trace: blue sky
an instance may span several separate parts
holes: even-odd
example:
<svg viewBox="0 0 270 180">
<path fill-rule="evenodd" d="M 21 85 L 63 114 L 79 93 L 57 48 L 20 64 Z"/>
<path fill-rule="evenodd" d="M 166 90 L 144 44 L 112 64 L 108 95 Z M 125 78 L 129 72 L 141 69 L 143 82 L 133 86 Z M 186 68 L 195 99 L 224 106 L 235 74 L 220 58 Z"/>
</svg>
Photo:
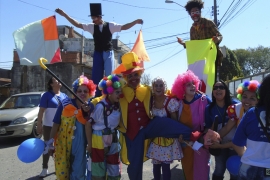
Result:
<svg viewBox="0 0 270 180">
<path fill-rule="evenodd" d="M 145 41 L 153 39 L 162 38 L 161 40 L 156 40 L 145 44 L 151 61 L 145 63 L 145 73 L 150 74 L 152 79 L 159 76 L 165 79 L 170 88 L 177 74 L 185 72 L 187 68 L 186 57 L 186 52 L 180 44 L 176 43 L 176 35 L 189 32 L 192 21 L 185 9 L 173 3 L 171 4 L 165 3 L 165 0 L 99 0 L 91 1 L 81 0 L 77 1 L 65 0 L 48 0 L 44 1 L 28 0 L 0 0 L 0 68 L 11 69 L 13 57 L 14 41 L 12 35 L 14 31 L 27 24 L 47 17 L 53 15 L 56 8 L 61 8 L 68 14 L 78 21 L 84 23 L 91 22 L 88 16 L 90 12 L 89 7 L 89 3 L 102 3 L 103 19 L 106 21 L 112 21 L 121 24 L 127 23 L 139 18 L 144 20 L 143 26 L 137 25 L 130 29 L 119 33 L 120 40 L 131 47 L 135 41 L 139 30 L 142 28 L 143 36 Z M 248 1 L 254 2 L 247 8 L 245 8 L 227 24 L 221 27 L 220 31 L 223 36 L 223 40 L 221 46 L 225 46 L 232 50 L 242 48 L 254 48 L 260 45 L 265 47 L 269 47 L 269 31 L 270 25 L 268 12 L 270 5 L 270 0 L 242 0 L 236 12 Z M 219 21 L 234 0 L 217 0 L 219 13 L 218 17 Z M 205 0 L 204 9 L 202 9 L 202 16 L 213 20 L 212 12 L 213 0 Z M 64 17 L 57 15 L 57 25 L 71 25 Z M 185 5 L 186 0 L 175 0 L 178 4 Z M 179 35 L 182 38 L 189 38 L 189 34 Z M 84 35 L 88 38 L 93 38 L 87 31 Z M 82 30 L 75 28 L 77 32 L 82 33 Z M 233 5 L 240 1 L 235 0 Z M 222 23 L 227 16 L 224 16 Z M 160 44 L 162 47 L 155 47 Z M 114 34 L 114 38 L 118 34 Z"/>
</svg>

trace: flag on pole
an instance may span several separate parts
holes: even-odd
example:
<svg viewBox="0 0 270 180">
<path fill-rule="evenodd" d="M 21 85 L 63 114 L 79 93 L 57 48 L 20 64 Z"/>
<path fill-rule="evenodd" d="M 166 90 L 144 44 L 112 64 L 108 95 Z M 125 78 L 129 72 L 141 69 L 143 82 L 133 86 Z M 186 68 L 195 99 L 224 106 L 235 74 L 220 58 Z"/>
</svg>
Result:
<svg viewBox="0 0 270 180">
<path fill-rule="evenodd" d="M 20 59 L 20 64 L 23 65 L 32 66 L 39 65 L 38 59 L 42 57 L 48 60 L 48 64 L 52 64 L 57 62 L 61 62 L 61 55 L 59 46 L 58 33 L 56 23 L 56 16 L 52 16 L 47 18 L 31 23 L 15 31 L 13 34 L 14 39 L 17 52 Z"/>
<path fill-rule="evenodd" d="M 147 53 L 144 42 L 142 34 L 142 33 L 141 29 L 140 31 L 137 38 L 135 43 L 131 51 L 132 52 L 133 52 L 138 56 L 139 62 L 137 63 L 139 67 L 144 67 L 144 61 L 150 61 L 150 59 Z M 126 70 L 123 64 L 120 64 L 113 72 L 113 73 L 118 74 L 119 74 L 124 71 Z"/>
<path fill-rule="evenodd" d="M 211 40 L 213 39 L 207 39 L 203 40 L 198 40 L 186 41 L 186 45 L 188 64 L 188 69 L 194 72 L 195 75 L 198 76 L 201 81 L 200 90 L 206 94 L 210 97 L 211 97 L 212 89 L 215 79 L 215 62 L 217 53 L 217 49 L 215 43 Z"/>
<path fill-rule="evenodd" d="M 150 59 L 146 51 L 146 50 L 143 38 L 142 32 L 140 29 L 140 31 L 137 38 L 135 43 L 131 51 L 132 52 L 134 52 L 138 57 L 140 61 L 150 61 Z"/>
</svg>

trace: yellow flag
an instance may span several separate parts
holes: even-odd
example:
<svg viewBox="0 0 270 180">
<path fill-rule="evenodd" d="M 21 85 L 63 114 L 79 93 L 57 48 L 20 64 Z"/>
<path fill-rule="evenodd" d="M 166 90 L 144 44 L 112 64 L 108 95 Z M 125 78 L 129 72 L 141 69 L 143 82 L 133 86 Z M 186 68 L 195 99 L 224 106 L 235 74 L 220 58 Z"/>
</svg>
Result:
<svg viewBox="0 0 270 180">
<path fill-rule="evenodd" d="M 201 86 L 200 90 L 205 93 L 210 97 L 211 97 L 212 89 L 215 79 L 215 62 L 217 53 L 217 49 L 215 44 L 212 39 L 206 39 L 204 40 L 194 40 L 188 41 L 187 40 L 186 45 L 188 64 L 188 69 L 194 72 L 195 75 L 198 76 L 201 81 Z"/>
</svg>

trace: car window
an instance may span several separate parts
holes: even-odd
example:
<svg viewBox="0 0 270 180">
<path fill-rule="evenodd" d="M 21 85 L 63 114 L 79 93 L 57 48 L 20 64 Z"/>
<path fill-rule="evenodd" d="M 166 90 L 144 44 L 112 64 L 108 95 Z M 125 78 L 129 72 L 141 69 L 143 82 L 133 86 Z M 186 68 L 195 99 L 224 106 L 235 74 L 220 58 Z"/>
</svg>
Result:
<svg viewBox="0 0 270 180">
<path fill-rule="evenodd" d="M 23 108 L 30 108 L 37 107 L 39 104 L 41 96 L 40 94 L 36 94 L 32 95 L 31 94 L 27 95 L 13 96 L 8 99 L 1 105 L 0 109 L 6 109 Z"/>
</svg>

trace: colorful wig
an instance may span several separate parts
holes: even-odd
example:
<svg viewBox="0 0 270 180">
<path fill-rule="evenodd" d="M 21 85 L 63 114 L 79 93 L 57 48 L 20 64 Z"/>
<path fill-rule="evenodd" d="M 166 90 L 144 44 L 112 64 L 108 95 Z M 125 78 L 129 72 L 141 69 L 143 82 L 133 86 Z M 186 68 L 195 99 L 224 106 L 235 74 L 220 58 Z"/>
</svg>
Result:
<svg viewBox="0 0 270 180">
<path fill-rule="evenodd" d="M 99 89 L 103 92 L 102 93 L 106 95 L 111 94 L 113 93 L 115 89 L 121 88 L 123 84 L 122 79 L 116 75 L 109 75 L 108 77 L 104 77 L 99 83 L 98 85 Z"/>
<path fill-rule="evenodd" d="M 187 71 L 177 76 L 177 77 L 174 82 L 172 86 L 172 94 L 176 95 L 178 99 L 184 99 L 185 91 L 185 84 L 189 82 L 193 82 L 195 86 L 197 92 L 200 82 L 199 78 L 191 71 L 189 70 Z"/>
<path fill-rule="evenodd" d="M 257 99 L 259 99 L 259 93 L 258 95 L 260 84 L 257 80 L 252 80 L 250 81 L 246 81 L 238 85 L 238 87 L 236 91 L 237 93 L 237 97 L 241 102 L 242 98 L 242 95 L 244 92 L 245 91 L 255 92 L 256 94 Z"/>
<path fill-rule="evenodd" d="M 82 75 L 79 78 L 74 81 L 72 85 L 73 89 L 74 92 L 76 93 L 79 86 L 84 85 L 89 89 L 89 95 L 90 97 L 94 97 L 95 95 L 96 90 L 96 86 L 93 82 L 93 81 L 88 79 L 86 76 Z"/>
</svg>

